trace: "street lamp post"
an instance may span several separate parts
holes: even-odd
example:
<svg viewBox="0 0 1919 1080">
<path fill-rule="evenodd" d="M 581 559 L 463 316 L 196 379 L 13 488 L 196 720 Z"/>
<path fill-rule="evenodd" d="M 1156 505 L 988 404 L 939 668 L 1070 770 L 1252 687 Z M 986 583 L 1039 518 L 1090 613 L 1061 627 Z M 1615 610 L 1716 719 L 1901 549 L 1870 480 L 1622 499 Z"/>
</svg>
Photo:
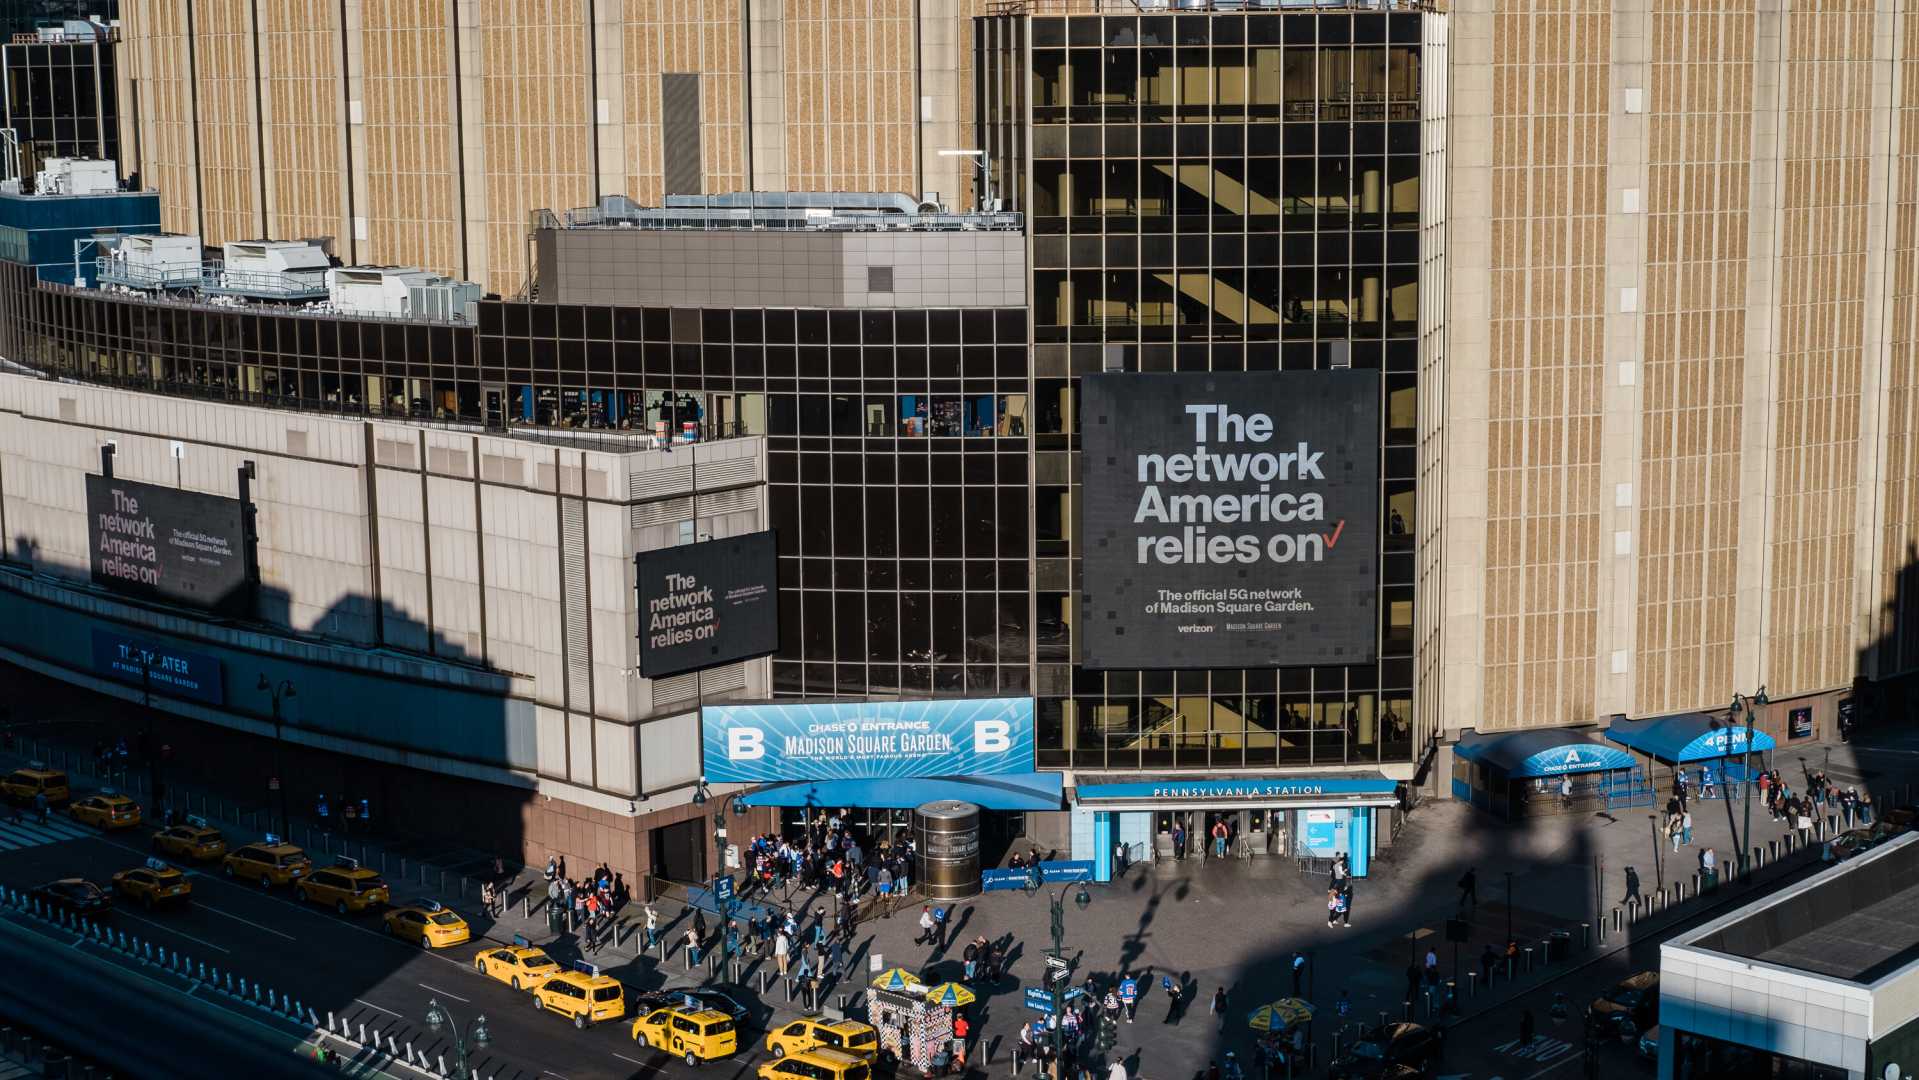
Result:
<svg viewBox="0 0 1919 1080">
<path fill-rule="evenodd" d="M 1063 988 L 1069 978 L 1069 969 L 1064 956 L 1064 936 L 1065 900 L 1069 887 L 1063 887 L 1057 894 L 1049 898 L 1050 912 L 1051 947 L 1047 955 L 1047 985 L 1050 996 L 1052 1021 L 1050 1038 L 1056 1061 L 1061 1049 L 1061 1019 L 1064 1003 Z M 1073 902 L 1078 909 L 1083 910 L 1090 906 L 1091 898 L 1082 882 L 1074 892 Z M 1040 887 L 1037 878 L 1029 878 L 1028 893 L 1037 891 Z"/>
<path fill-rule="evenodd" d="M 728 835 L 727 827 L 729 812 L 735 817 L 744 817 L 747 809 L 741 799 L 742 793 L 735 792 L 723 796 L 712 818 L 714 826 L 715 868 L 713 876 L 716 910 L 720 923 L 722 969 L 731 973 L 734 944 L 731 928 L 737 908 L 737 899 L 733 888 L 728 888 L 723 899 L 720 895 L 720 879 L 732 877 L 725 864 Z M 692 797 L 693 805 L 705 805 L 710 799 L 703 776 Z"/>
<path fill-rule="evenodd" d="M 469 1060 L 469 1046 L 473 1051 L 483 1048 L 491 1042 L 486 1017 L 482 1013 L 464 1027 L 435 999 L 430 999 L 426 1021 L 431 1032 L 438 1034 L 444 1026 L 449 1029 L 456 1057 L 454 1076 L 457 1080 L 469 1080 L 473 1075 Z"/>
<path fill-rule="evenodd" d="M 1744 791 L 1744 819 L 1736 853 L 1736 864 L 1742 876 L 1747 875 L 1750 843 L 1751 799 L 1753 785 L 1750 764 L 1757 710 L 1770 703 L 1763 683 L 1754 695 L 1745 699 L 1742 707 L 1742 696 L 1736 690 L 1729 715 L 1736 726 L 1743 711 L 1746 719 L 1746 737 L 1742 753 L 1742 764 Z"/>
<path fill-rule="evenodd" d="M 298 696 L 291 680 L 282 680 L 276 684 L 263 673 L 259 677 L 256 690 L 271 694 L 271 707 L 275 738 L 275 768 L 277 774 L 274 779 L 279 788 L 280 816 L 280 831 L 283 838 L 290 835 L 289 803 L 284 764 L 283 716 L 282 707 L 283 700 Z"/>
</svg>

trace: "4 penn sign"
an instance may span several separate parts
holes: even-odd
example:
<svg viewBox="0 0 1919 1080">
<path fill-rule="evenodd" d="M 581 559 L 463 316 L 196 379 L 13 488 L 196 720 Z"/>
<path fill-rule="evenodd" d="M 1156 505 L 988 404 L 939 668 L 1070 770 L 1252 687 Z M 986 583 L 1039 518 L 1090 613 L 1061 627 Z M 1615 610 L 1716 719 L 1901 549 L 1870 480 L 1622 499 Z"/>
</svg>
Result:
<svg viewBox="0 0 1919 1080">
<path fill-rule="evenodd" d="M 939 776 L 999 775 L 1031 772 L 1033 765 L 1033 700 L 1029 698 L 975 698 L 928 701 L 817 703 L 705 707 L 702 716 L 705 777 L 714 782 L 770 782 L 829 779 L 884 779 Z"/>
</svg>

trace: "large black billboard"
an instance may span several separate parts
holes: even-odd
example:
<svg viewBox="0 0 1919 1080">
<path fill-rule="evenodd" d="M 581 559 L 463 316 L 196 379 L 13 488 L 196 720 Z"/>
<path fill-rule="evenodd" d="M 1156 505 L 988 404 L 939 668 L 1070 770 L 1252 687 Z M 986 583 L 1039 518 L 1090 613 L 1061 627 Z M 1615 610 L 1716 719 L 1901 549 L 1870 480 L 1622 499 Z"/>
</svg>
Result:
<svg viewBox="0 0 1919 1080">
<path fill-rule="evenodd" d="M 1078 636 L 1083 666 L 1098 669 L 1224 668 L 1363 663 L 1375 657 L 1377 636 L 1379 381 L 1376 371 L 1317 370 L 1255 373 L 1095 374 L 1081 378 L 1082 590 Z"/>
<path fill-rule="evenodd" d="M 641 675 L 652 678 L 674 675 L 768 654 L 778 649 L 777 551 L 774 532 L 769 531 L 647 551 L 636 555 Z"/>
<path fill-rule="evenodd" d="M 244 507 L 240 500 L 89 474 L 86 483 L 91 578 L 95 584 L 126 595 L 238 616 L 251 615 L 252 594 L 246 555 Z"/>
</svg>

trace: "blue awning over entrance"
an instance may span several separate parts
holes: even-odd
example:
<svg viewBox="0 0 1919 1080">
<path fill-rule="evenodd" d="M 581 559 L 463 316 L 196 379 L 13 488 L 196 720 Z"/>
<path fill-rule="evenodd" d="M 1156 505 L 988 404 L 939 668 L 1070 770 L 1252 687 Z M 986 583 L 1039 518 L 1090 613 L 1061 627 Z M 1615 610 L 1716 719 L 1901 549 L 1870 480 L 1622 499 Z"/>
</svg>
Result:
<svg viewBox="0 0 1919 1080">
<path fill-rule="evenodd" d="M 1713 759 L 1743 754 L 1747 749 L 1747 730 L 1710 713 L 1694 712 L 1634 720 L 1616 719 L 1605 732 L 1607 739 L 1669 763 L 1680 763 Z M 1764 731 L 1754 731 L 1750 750 L 1763 753 L 1776 749 L 1776 740 Z"/>
<path fill-rule="evenodd" d="M 1454 748 L 1456 756 L 1502 771 L 1511 779 L 1531 778 L 1632 768 L 1633 760 L 1629 752 L 1593 739 L 1585 732 L 1562 729 L 1532 729 L 1491 734 L 1465 733 Z"/>
<path fill-rule="evenodd" d="M 932 801 L 953 800 L 973 803 L 986 810 L 1051 811 L 1061 809 L 1063 789 L 1062 773 L 1053 772 L 974 777 L 943 777 L 900 779 L 855 779 L 798 781 L 769 785 L 742 797 L 744 805 L 791 807 L 797 806 L 881 808 L 912 808 Z"/>
</svg>

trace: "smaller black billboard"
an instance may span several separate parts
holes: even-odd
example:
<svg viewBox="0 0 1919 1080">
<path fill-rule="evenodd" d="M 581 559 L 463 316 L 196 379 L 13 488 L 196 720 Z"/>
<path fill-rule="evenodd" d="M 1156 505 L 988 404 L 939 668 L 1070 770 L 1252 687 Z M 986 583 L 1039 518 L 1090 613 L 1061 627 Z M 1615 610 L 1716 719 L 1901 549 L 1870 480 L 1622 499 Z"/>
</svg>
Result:
<svg viewBox="0 0 1919 1080">
<path fill-rule="evenodd" d="M 769 531 L 647 551 L 636 555 L 641 675 L 652 678 L 676 675 L 772 653 L 778 648 L 777 550 L 774 531 Z"/>
<path fill-rule="evenodd" d="M 95 584 L 126 595 L 243 617 L 251 613 L 252 591 L 246 555 L 244 507 L 240 500 L 89 474 L 85 479 L 91 576 Z"/>
</svg>

